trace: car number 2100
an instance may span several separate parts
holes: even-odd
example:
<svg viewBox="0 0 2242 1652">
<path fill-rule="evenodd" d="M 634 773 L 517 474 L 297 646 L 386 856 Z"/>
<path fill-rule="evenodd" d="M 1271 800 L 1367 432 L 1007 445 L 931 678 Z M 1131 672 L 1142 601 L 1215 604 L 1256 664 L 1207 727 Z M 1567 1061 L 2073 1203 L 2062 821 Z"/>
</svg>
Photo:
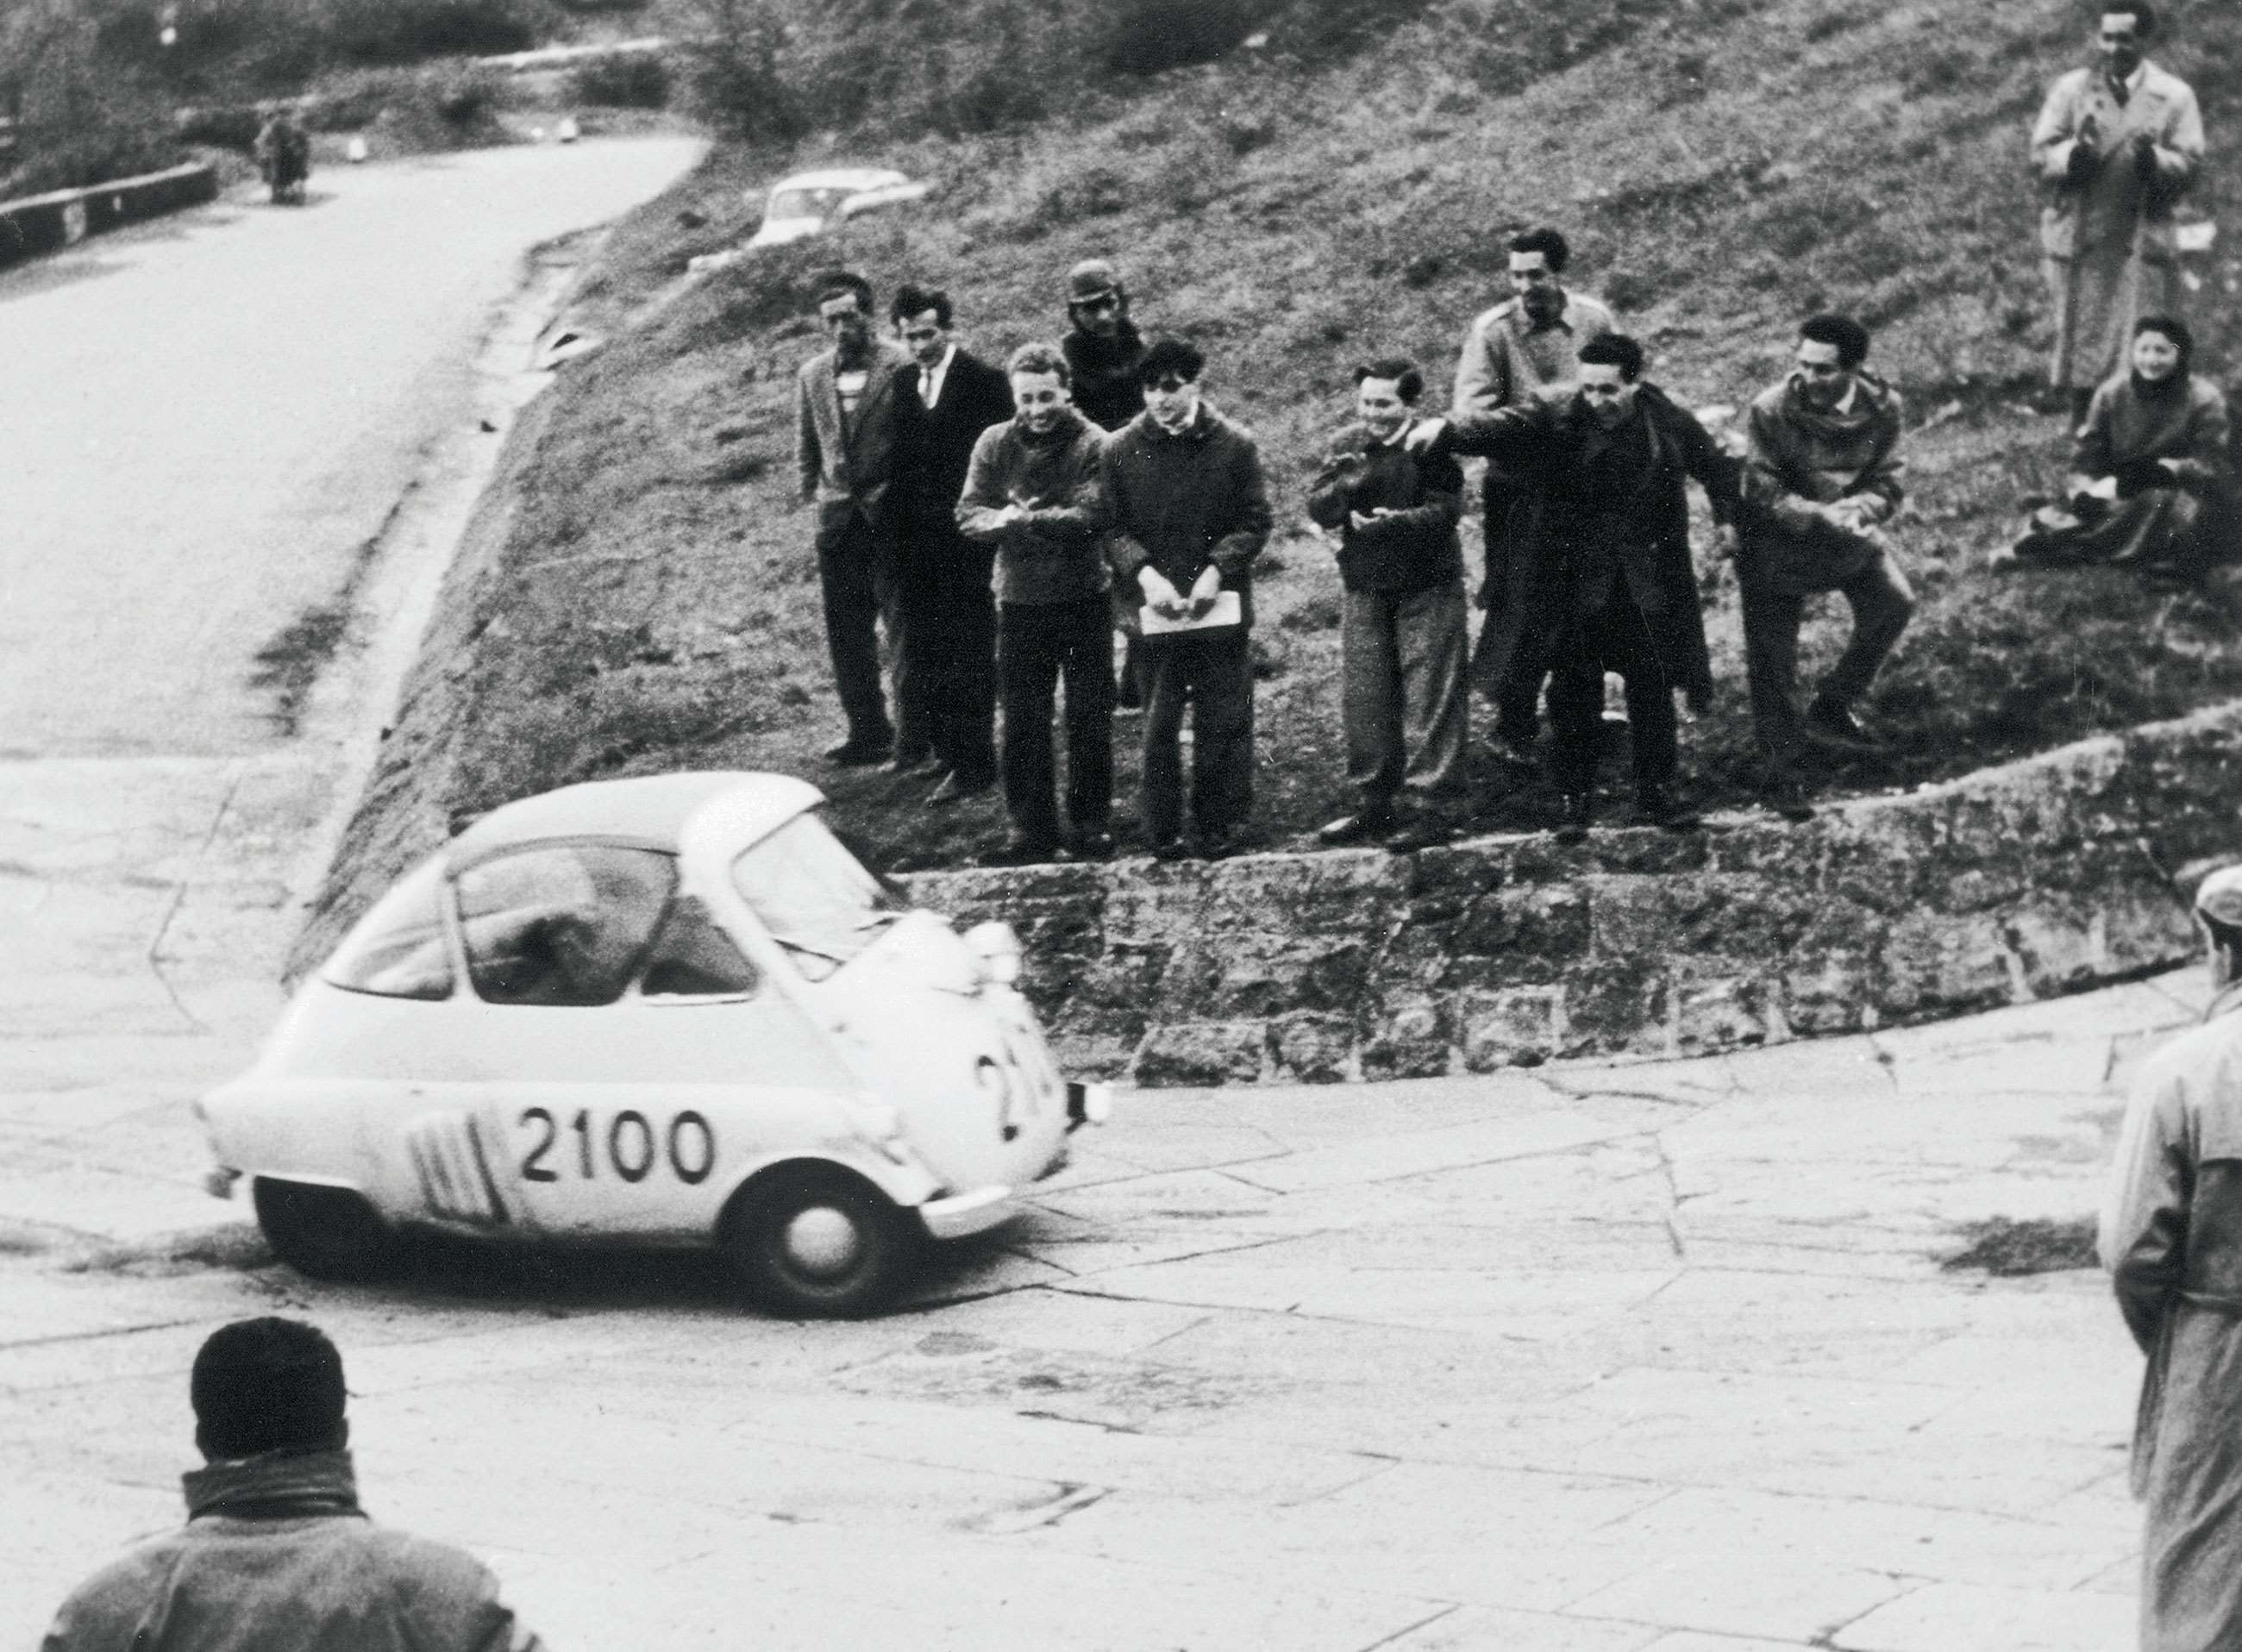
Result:
<svg viewBox="0 0 2242 1652">
<path fill-rule="evenodd" d="M 715 1166 L 716 1146 L 711 1125 L 697 1111 L 681 1111 L 669 1121 L 661 1151 L 654 1125 L 641 1112 L 626 1110 L 614 1115 L 602 1132 L 589 1110 L 579 1110 L 564 1123 L 545 1107 L 529 1107 L 519 1116 L 521 1126 L 541 1126 L 541 1133 L 521 1161 L 520 1174 L 526 1182 L 552 1183 L 562 1179 L 562 1172 L 547 1165 L 565 1133 L 575 1138 L 573 1156 L 563 1147 L 557 1156 L 563 1164 L 573 1157 L 576 1175 L 587 1180 L 599 1176 L 601 1159 L 626 1184 L 645 1180 L 661 1158 L 679 1181 L 693 1185 L 707 1180 Z"/>
</svg>

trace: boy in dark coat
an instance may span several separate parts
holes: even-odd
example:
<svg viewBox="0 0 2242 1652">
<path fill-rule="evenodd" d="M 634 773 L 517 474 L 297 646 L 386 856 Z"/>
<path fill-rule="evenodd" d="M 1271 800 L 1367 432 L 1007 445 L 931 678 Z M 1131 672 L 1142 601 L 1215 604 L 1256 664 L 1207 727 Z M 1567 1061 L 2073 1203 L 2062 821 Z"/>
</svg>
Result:
<svg viewBox="0 0 2242 1652">
<path fill-rule="evenodd" d="M 1733 547 L 1739 486 L 1737 467 L 1692 415 L 1642 378 L 1643 350 L 1633 338 L 1613 332 L 1581 346 L 1581 381 L 1570 399 L 1420 426 L 1413 439 L 1495 457 L 1520 481 L 1506 601 L 1492 615 L 1473 666 L 1490 689 L 1516 661 L 1548 661 L 1556 744 L 1554 769 L 1565 801 L 1561 837 L 1576 841 L 1591 825 L 1605 669 L 1619 671 L 1626 680 L 1637 821 L 1677 827 L 1695 824 L 1674 794 L 1678 739 L 1672 693 L 1680 688 L 1700 712 L 1709 703 L 1712 683 L 1688 531 L 1686 481 L 1694 477 L 1708 495 L 1724 548 Z"/>
<path fill-rule="evenodd" d="M 1424 382 L 1420 369 L 1404 359 L 1368 362 L 1355 370 L 1359 421 L 1342 432 L 1312 487 L 1306 508 L 1312 521 L 1337 534 L 1343 588 L 1342 698 L 1350 782 L 1359 793 L 1357 809 L 1320 829 L 1319 840 L 1334 845 L 1383 839 L 1389 850 L 1407 850 L 1446 840 L 1460 811 L 1465 790 L 1468 694 L 1465 668 L 1468 635 L 1458 527 L 1464 479 L 1453 458 L 1443 453 L 1413 453 L 1405 441 Z M 1405 794 L 1412 801 L 1405 812 L 1395 806 Z"/>
</svg>

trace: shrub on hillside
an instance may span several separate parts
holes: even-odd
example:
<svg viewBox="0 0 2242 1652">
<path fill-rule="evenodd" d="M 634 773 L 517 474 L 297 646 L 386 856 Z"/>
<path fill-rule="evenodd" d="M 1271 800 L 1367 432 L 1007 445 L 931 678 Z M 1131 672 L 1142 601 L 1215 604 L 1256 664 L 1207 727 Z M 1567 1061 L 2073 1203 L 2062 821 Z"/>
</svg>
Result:
<svg viewBox="0 0 2242 1652">
<path fill-rule="evenodd" d="M 632 52 L 595 57 L 578 65 L 568 76 L 569 94 L 579 103 L 623 108 L 662 108 L 668 103 L 670 90 L 669 64 L 660 56 L 648 52 Z"/>
<path fill-rule="evenodd" d="M 6 185 L 9 194 L 23 195 L 85 185 L 161 169 L 178 162 L 181 152 L 171 113 L 152 87 L 137 74 L 115 71 L 101 61 L 101 17 L 67 0 L 22 0 L 0 19 L 0 60 L 18 98 L 17 167 Z"/>
<path fill-rule="evenodd" d="M 334 57 L 363 64 L 399 63 L 432 56 L 498 54 L 531 49 L 550 32 L 555 20 L 543 0 L 316 0 L 312 10 Z"/>
</svg>

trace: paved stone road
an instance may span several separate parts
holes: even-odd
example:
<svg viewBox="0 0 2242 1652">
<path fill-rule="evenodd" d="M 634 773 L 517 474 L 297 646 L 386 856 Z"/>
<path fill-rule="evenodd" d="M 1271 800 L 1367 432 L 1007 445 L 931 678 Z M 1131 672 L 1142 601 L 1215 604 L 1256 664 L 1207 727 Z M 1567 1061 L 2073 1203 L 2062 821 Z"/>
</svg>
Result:
<svg viewBox="0 0 2242 1652">
<path fill-rule="evenodd" d="M 377 1511 L 487 1553 L 531 1617 L 566 1647 L 982 1648 L 1285 1652 L 1737 1652 L 1816 1645 L 1863 1652 L 2101 1652 L 2129 1643 L 2136 1514 L 2123 1486 L 2137 1360 L 2093 1273 L 2006 1280 L 1940 1271 L 1959 1224 L 1993 1216 L 2075 1218 L 2094 1206 L 2121 1084 L 2157 1033 L 2190 1017 L 2198 978 L 2179 976 L 1971 1021 L 1690 1063 L 1371 1087 L 1136 1094 L 1023 1224 L 947 1265 L 914 1311 L 869 1324 L 793 1326 L 735 1311 L 708 1266 L 578 1256 L 555 1264 L 460 1248 L 380 1291 L 312 1287 L 267 1264 L 246 1228 L 105 1246 L 28 1228 L 0 1242 L 0 1293 L 19 1308 L 0 1345 L 1 1639 L 23 1642 L 89 1558 L 171 1520 L 188 1447 L 185 1365 L 212 1322 L 252 1310 L 312 1313 L 339 1337 L 350 1367 L 362 1479 Z M 84 1168 L 129 1181 L 191 1150 L 182 1118 L 83 1118 L 37 1098 L 0 1109 L 0 1153 L 35 1202 Z"/>
</svg>

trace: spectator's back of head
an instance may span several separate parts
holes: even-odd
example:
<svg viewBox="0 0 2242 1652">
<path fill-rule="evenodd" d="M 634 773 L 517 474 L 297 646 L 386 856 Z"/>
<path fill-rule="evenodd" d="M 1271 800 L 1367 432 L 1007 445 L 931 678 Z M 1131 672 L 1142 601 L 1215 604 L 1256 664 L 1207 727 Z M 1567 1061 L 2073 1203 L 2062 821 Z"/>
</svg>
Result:
<svg viewBox="0 0 2242 1652">
<path fill-rule="evenodd" d="M 1205 354 L 1188 340 L 1172 337 L 1158 339 L 1147 348 L 1138 367 L 1138 382 L 1149 387 L 1170 379 L 1188 383 L 1197 381 L 1205 366 Z"/>
<path fill-rule="evenodd" d="M 1799 337 L 1803 339 L 1835 346 L 1839 366 L 1849 370 L 1863 364 L 1869 349 L 1869 335 L 1864 326 L 1849 315 L 1825 312 L 1810 316 L 1800 326 Z"/>
<path fill-rule="evenodd" d="M 240 1459 L 273 1451 L 302 1452 L 339 1448 L 346 1442 L 346 1393 L 340 1355 L 328 1337 L 308 1323 L 265 1316 L 232 1323 L 210 1334 L 196 1356 L 191 1376 L 191 1399 L 197 1420 L 197 1442 L 211 1461 Z"/>
</svg>

